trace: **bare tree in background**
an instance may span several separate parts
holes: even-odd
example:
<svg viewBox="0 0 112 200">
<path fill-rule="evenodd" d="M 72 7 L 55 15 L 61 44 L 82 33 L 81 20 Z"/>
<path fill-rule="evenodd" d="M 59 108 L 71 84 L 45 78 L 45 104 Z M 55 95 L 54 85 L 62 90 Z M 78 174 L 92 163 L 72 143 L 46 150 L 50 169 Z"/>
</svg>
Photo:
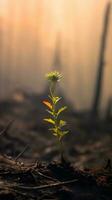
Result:
<svg viewBox="0 0 112 200">
<path fill-rule="evenodd" d="M 104 19 L 104 24 L 102 36 L 101 41 L 101 45 L 99 59 L 98 69 L 97 78 L 96 82 L 95 93 L 93 101 L 92 110 L 92 118 L 97 117 L 99 113 L 99 108 L 101 99 L 102 85 L 103 78 L 104 68 L 105 63 L 104 59 L 105 55 L 106 44 L 108 32 L 109 21 L 111 8 L 111 3 L 109 2 L 106 8 Z"/>
</svg>

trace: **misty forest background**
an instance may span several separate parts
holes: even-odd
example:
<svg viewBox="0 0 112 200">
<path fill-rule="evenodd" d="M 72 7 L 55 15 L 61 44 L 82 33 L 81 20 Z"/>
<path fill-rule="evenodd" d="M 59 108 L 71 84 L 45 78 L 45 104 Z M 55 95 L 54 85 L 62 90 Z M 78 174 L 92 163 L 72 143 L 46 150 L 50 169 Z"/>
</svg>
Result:
<svg viewBox="0 0 112 200">
<path fill-rule="evenodd" d="M 96 0 L 85 0 L 81 1 L 77 0 L 73 0 L 69 1 L 65 0 L 37 0 L 39 1 L 29 0 L 25 1 L 19 0 L 1 0 L 0 3 L 0 117 L 0 124 L 1 130 L 8 126 L 8 132 L 2 139 L 2 143 L 0 151 L 12 156 L 17 156 L 27 144 L 29 146 L 28 151 L 25 152 L 24 159 L 32 159 L 37 158 L 45 160 L 50 160 L 53 158 L 58 158 L 58 149 L 54 138 L 47 131 L 47 127 L 42 120 L 45 115 L 45 109 L 41 101 L 46 98 L 48 90 L 45 78 L 45 74 L 52 70 L 59 70 L 63 75 L 63 80 L 60 84 L 58 92 L 63 96 L 63 104 L 67 104 L 68 110 L 64 116 L 68 121 L 68 126 L 70 133 L 65 140 L 65 151 L 68 158 L 75 162 L 75 165 L 79 166 L 92 165 L 105 162 L 106 159 L 111 158 L 112 154 L 112 148 L 111 144 L 112 138 L 112 92 L 111 88 L 112 84 L 112 29 L 112 6 L 111 1 L 107 0 L 98 1 Z"/>
</svg>

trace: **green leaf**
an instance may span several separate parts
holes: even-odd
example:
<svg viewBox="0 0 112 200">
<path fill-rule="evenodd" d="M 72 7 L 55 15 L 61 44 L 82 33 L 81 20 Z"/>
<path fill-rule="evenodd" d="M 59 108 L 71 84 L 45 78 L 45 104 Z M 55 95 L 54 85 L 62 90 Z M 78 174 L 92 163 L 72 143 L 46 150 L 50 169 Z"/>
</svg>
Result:
<svg viewBox="0 0 112 200">
<path fill-rule="evenodd" d="M 67 109 L 67 106 L 63 106 L 65 107 L 60 108 L 57 113 L 57 116 L 65 110 Z"/>
<path fill-rule="evenodd" d="M 58 135 L 60 141 L 67 133 L 68 135 L 69 131 L 68 131 L 60 131 Z"/>
<path fill-rule="evenodd" d="M 47 96 L 52 100 L 53 97 L 50 95 Z"/>
<path fill-rule="evenodd" d="M 62 120 L 60 120 L 59 123 L 59 127 L 62 127 L 66 125 L 66 121 Z"/>
<path fill-rule="evenodd" d="M 54 113 L 51 111 L 47 109 L 46 111 L 53 116 L 54 116 Z"/>
<path fill-rule="evenodd" d="M 57 128 L 50 128 L 49 130 L 51 131 L 54 136 L 58 136 L 57 132 Z"/>
<path fill-rule="evenodd" d="M 46 118 L 43 120 L 54 125 L 55 123 L 56 122 L 52 119 L 50 118 Z"/>
<path fill-rule="evenodd" d="M 49 130 L 53 132 L 57 133 L 57 128 L 50 128 Z"/>
<path fill-rule="evenodd" d="M 63 131 L 63 136 L 69 133 L 69 131 Z"/>
<path fill-rule="evenodd" d="M 58 137 L 60 141 L 63 137 L 64 136 L 63 131 L 60 130 L 60 132 L 59 130 L 57 135 Z"/>
<path fill-rule="evenodd" d="M 53 103 L 56 104 L 61 100 L 61 97 L 56 96 L 58 97 L 53 97 Z"/>
<path fill-rule="evenodd" d="M 59 135 L 57 133 L 53 132 L 53 135 L 57 137 Z"/>
</svg>

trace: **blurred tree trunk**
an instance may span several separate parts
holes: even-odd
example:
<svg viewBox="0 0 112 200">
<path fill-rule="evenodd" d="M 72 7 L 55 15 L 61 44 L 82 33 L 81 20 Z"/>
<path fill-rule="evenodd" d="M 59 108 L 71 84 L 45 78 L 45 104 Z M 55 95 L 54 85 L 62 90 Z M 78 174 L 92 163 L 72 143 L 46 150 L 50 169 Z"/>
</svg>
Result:
<svg viewBox="0 0 112 200">
<path fill-rule="evenodd" d="M 105 118 L 108 122 L 109 121 L 112 119 L 112 98 L 110 98 L 108 102 L 106 114 Z"/>
<path fill-rule="evenodd" d="M 98 116 L 99 112 L 100 102 L 101 98 L 102 86 L 103 76 L 104 70 L 104 66 L 105 62 L 104 61 L 104 57 L 106 46 L 107 35 L 108 33 L 109 20 L 111 8 L 111 3 L 108 3 L 108 4 L 106 8 L 104 20 L 104 26 L 102 35 L 101 40 L 101 45 L 99 59 L 98 70 L 96 82 L 95 93 L 93 101 L 92 110 L 92 119 L 93 119 Z"/>
</svg>

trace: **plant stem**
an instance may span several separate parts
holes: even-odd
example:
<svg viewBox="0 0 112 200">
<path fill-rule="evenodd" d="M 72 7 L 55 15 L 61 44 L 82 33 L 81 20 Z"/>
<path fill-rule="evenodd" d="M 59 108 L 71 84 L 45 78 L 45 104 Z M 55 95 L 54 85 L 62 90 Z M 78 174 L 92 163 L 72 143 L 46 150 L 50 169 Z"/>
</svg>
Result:
<svg viewBox="0 0 112 200">
<path fill-rule="evenodd" d="M 63 143 L 61 138 L 60 140 L 60 136 L 58 132 L 59 131 L 58 126 L 58 120 L 56 110 L 56 106 L 54 102 L 55 96 L 56 82 L 54 85 L 50 85 L 49 89 L 51 98 L 52 100 L 53 115 L 53 116 L 55 124 L 54 125 L 55 129 L 56 127 L 57 133 L 56 132 L 58 140 L 58 141 L 60 153 L 62 163 L 64 160 L 64 156 Z"/>
<path fill-rule="evenodd" d="M 60 156 L 62 163 L 64 159 L 64 155 L 63 144 L 62 139 L 61 141 L 58 137 L 58 141 L 60 152 Z"/>
</svg>

